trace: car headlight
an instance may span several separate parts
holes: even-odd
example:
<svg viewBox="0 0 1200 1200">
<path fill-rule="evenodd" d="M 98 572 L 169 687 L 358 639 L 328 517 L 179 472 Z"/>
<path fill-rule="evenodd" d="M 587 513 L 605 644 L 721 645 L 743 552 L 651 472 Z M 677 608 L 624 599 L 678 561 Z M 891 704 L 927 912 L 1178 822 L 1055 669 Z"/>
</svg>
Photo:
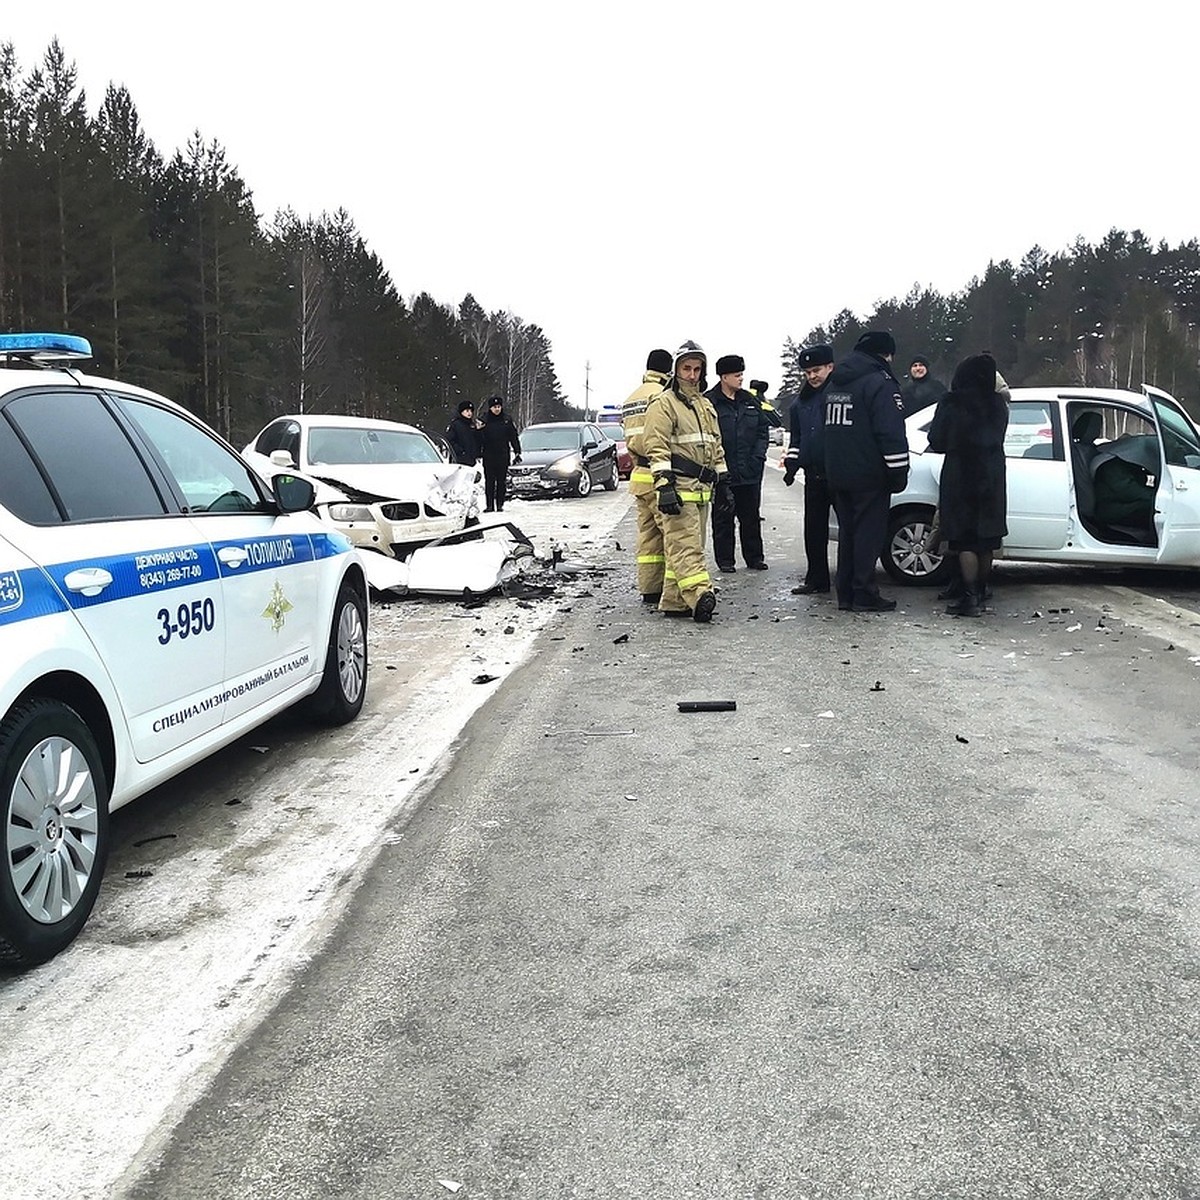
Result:
<svg viewBox="0 0 1200 1200">
<path fill-rule="evenodd" d="M 565 476 L 577 473 L 581 470 L 581 459 L 579 454 L 572 454 L 557 461 L 547 468 L 546 474 Z"/>
<path fill-rule="evenodd" d="M 345 523 L 358 521 L 367 522 L 373 522 L 374 518 L 370 508 L 364 505 L 347 503 L 337 503 L 329 506 L 330 517 L 335 521 Z"/>
</svg>

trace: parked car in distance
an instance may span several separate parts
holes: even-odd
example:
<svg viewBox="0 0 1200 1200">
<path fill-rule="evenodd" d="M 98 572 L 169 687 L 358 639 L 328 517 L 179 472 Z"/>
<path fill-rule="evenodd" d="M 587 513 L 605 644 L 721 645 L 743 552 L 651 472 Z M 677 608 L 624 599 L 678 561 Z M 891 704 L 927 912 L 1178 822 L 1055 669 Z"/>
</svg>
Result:
<svg viewBox="0 0 1200 1200">
<path fill-rule="evenodd" d="M 326 486 L 317 492 L 317 513 L 357 545 L 401 558 L 418 545 L 457 531 L 477 521 L 479 512 L 478 469 L 447 462 L 440 448 L 421 430 L 403 423 L 331 414 L 306 414 L 280 417 L 266 426 L 243 451 L 248 462 L 267 477 L 278 471 L 298 471 Z"/>
<path fill-rule="evenodd" d="M 607 437 L 596 424 L 589 422 L 556 422 L 529 425 L 520 433 L 522 463 L 511 466 L 508 477 L 509 494 L 516 497 L 557 496 L 587 496 L 597 484 L 610 491 L 618 487 L 617 444 Z"/>
<path fill-rule="evenodd" d="M 1177 400 L 1165 392 L 1145 384 L 1140 392 L 1089 388 L 1014 388 L 1011 393 L 1009 423 L 1005 439 L 1008 535 L 996 557 L 1062 563 L 1200 568 L 1200 432 Z M 891 498 L 891 516 L 883 566 L 891 577 L 903 584 L 940 584 L 953 564 L 935 553 L 928 541 L 944 456 L 927 451 L 927 432 L 936 409 L 927 407 L 906 420 L 912 465 L 907 488 Z"/>
<path fill-rule="evenodd" d="M 617 464 L 619 479 L 628 480 L 631 474 L 633 466 L 633 458 L 626 445 L 623 426 L 618 423 L 609 421 L 600 423 L 598 427 L 606 436 L 615 443 L 617 450 Z"/>
<path fill-rule="evenodd" d="M 0 862 L 0 964 L 24 966 L 45 961 L 65 948 L 82 929 L 96 900 L 109 848 L 109 814 L 299 701 L 325 724 L 350 722 L 362 708 L 367 678 L 367 587 L 361 560 L 348 541 L 313 514 L 314 485 L 296 474 L 280 471 L 266 484 L 229 445 L 183 408 L 149 391 L 64 368 L 92 354 L 86 340 L 63 334 L 0 335 L 0 818 L 3 824 L 3 858 Z"/>
</svg>

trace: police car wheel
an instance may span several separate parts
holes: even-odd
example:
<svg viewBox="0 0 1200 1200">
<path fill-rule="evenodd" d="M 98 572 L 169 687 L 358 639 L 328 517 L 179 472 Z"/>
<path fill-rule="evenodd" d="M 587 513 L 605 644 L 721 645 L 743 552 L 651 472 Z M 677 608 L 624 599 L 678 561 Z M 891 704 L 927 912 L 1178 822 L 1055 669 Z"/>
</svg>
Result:
<svg viewBox="0 0 1200 1200">
<path fill-rule="evenodd" d="M 589 495 L 593 488 L 593 483 L 590 472 L 585 465 L 575 486 L 575 495 L 582 497 Z"/>
<path fill-rule="evenodd" d="M 0 802 L 3 813 L 4 860 L 0 878 L 0 963 L 27 966 L 47 961 L 66 947 L 80 932 L 94 906 L 109 849 L 108 789 L 100 751 L 88 726 L 74 710 L 56 700 L 36 699 L 16 706 L 0 724 Z"/>
<path fill-rule="evenodd" d="M 367 619 L 365 598 L 348 582 L 342 582 L 334 609 L 322 682 L 312 697 L 309 706 L 310 714 L 323 724 L 340 725 L 353 720 L 361 710 L 365 697 L 367 677 L 367 646 L 366 639 Z"/>
<path fill-rule="evenodd" d="M 610 475 L 603 485 L 606 490 L 611 491 L 617 490 L 619 479 L 619 474 L 617 465 L 613 463 Z"/>
<path fill-rule="evenodd" d="M 889 519 L 888 534 L 882 561 L 885 571 L 896 582 L 909 586 L 941 586 L 949 576 L 953 565 L 948 557 L 934 553 L 926 547 L 925 540 L 932 529 L 933 510 L 926 507 L 909 507 L 892 511 Z"/>
</svg>

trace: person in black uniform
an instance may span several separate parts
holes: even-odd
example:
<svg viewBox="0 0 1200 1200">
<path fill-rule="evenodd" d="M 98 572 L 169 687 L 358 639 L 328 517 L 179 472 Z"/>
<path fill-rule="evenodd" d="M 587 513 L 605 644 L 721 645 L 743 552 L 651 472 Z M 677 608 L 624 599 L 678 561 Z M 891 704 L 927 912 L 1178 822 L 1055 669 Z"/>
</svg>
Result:
<svg viewBox="0 0 1200 1200">
<path fill-rule="evenodd" d="M 797 364 L 806 381 L 789 410 L 790 443 L 784 457 L 784 484 L 791 487 L 799 470 L 804 471 L 803 519 L 806 571 L 802 584 L 791 591 L 797 595 L 828 593 L 831 585 L 828 553 L 829 521 L 832 499 L 825 471 L 824 451 L 825 389 L 834 368 L 834 353 L 831 346 L 822 344 L 802 349 L 797 356 Z"/>
<path fill-rule="evenodd" d="M 507 489 L 507 476 L 510 462 L 521 463 L 521 446 L 515 426 L 503 411 L 503 398 L 497 395 L 488 400 L 488 412 L 479 433 L 485 482 L 486 512 L 502 511 Z M 513 456 L 510 461 L 510 448 Z"/>
<path fill-rule="evenodd" d="M 445 438 L 450 448 L 453 461 L 462 465 L 474 466 L 479 458 L 479 439 L 477 426 L 474 417 L 474 404 L 470 401 L 461 401 L 457 408 L 457 415 L 452 419 L 445 432 Z"/>
<path fill-rule="evenodd" d="M 836 366 L 825 389 L 825 466 L 839 527 L 836 582 L 839 609 L 861 612 L 885 612 L 895 610 L 897 601 L 880 596 L 875 581 L 875 567 L 886 540 L 891 494 L 902 491 L 907 483 L 909 463 L 901 389 L 889 365 L 897 347 L 888 331 L 870 331 L 861 336 L 852 352 Z"/>
<path fill-rule="evenodd" d="M 745 364 L 739 355 L 727 355 L 718 358 L 715 367 L 720 382 L 706 393 L 717 414 L 728 472 L 728 481 L 720 484 L 712 506 L 713 547 L 718 569 L 726 573 L 735 571 L 735 520 L 739 528 L 742 553 L 748 568 L 766 571 L 761 523 L 761 488 L 769 440 L 770 422 L 760 400 L 741 387 Z"/>
</svg>

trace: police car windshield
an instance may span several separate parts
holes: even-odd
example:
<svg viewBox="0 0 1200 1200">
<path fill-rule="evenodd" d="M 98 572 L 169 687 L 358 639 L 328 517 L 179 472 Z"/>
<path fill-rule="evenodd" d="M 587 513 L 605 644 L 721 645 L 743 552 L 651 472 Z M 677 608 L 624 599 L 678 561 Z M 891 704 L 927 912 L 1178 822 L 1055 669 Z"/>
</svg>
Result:
<svg viewBox="0 0 1200 1200">
<path fill-rule="evenodd" d="M 310 430 L 308 442 L 308 460 L 310 464 L 347 465 L 426 463 L 440 463 L 442 459 L 432 442 L 422 434 L 400 430 L 317 427 Z"/>
<path fill-rule="evenodd" d="M 523 451 L 556 450 L 574 450 L 579 448 L 581 444 L 580 432 L 576 427 L 531 427 L 522 432 L 520 439 Z"/>
</svg>

